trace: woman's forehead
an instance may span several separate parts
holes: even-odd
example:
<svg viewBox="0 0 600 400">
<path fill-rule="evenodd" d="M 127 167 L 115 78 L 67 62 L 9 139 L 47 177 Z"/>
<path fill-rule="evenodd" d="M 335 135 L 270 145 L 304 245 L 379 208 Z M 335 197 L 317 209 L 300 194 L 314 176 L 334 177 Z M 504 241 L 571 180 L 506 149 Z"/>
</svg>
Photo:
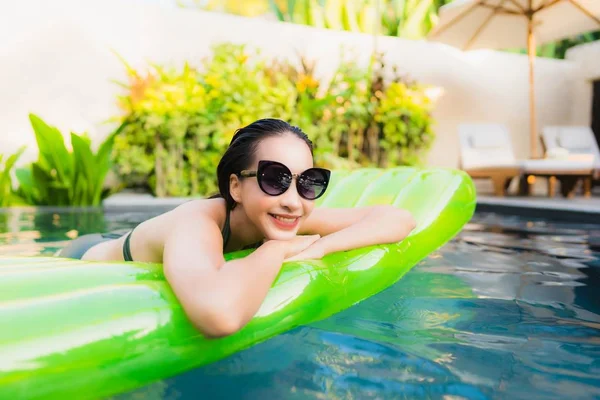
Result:
<svg viewBox="0 0 600 400">
<path fill-rule="evenodd" d="M 264 160 L 277 161 L 284 164 L 294 173 L 299 173 L 313 166 L 312 156 L 308 145 L 301 139 L 291 134 L 284 134 L 263 139 L 258 145 L 254 162 L 255 167 L 260 160 Z"/>
</svg>

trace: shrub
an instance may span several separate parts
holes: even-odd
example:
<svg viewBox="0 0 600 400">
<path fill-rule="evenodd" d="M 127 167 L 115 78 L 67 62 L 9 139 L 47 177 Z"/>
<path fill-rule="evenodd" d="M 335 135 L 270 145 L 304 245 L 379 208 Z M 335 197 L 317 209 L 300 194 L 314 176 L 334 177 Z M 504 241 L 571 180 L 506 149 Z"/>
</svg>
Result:
<svg viewBox="0 0 600 400">
<path fill-rule="evenodd" d="M 101 200 L 111 192 L 104 189 L 103 185 L 105 178 L 111 167 L 110 158 L 114 133 L 101 145 L 96 155 L 92 152 L 89 138 L 71 132 L 72 153 L 66 148 L 62 134 L 54 127 L 48 125 L 40 118 L 30 113 L 29 118 L 34 131 L 39 151 L 38 161 L 34 162 L 27 168 L 16 169 L 16 175 L 19 182 L 18 195 L 29 204 L 37 205 L 72 206 L 100 206 Z"/>
<path fill-rule="evenodd" d="M 126 65 L 129 81 L 125 86 L 127 90 L 118 100 L 123 112 L 120 129 L 116 134 L 113 154 L 117 173 L 127 187 L 144 187 L 158 196 L 201 196 L 217 191 L 215 169 L 235 130 L 258 119 L 268 117 L 280 118 L 301 127 L 315 143 L 317 164 L 334 168 L 350 168 L 362 166 L 418 165 L 433 140 L 431 106 L 422 86 L 396 75 L 386 84 L 383 77 L 385 67 L 380 59 L 369 68 L 361 68 L 354 62 L 343 62 L 330 82 L 321 82 L 314 74 L 315 64 L 301 57 L 298 64 L 262 58 L 258 51 L 250 51 L 243 45 L 221 44 L 213 48 L 213 55 L 197 69 L 187 64 L 180 70 L 153 65 L 144 74 Z"/>
</svg>

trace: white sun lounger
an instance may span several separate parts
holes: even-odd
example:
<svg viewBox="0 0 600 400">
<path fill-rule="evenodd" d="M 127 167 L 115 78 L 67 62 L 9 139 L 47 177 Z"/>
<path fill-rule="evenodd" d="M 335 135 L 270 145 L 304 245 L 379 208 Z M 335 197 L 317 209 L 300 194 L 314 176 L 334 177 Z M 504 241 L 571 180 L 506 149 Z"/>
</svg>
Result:
<svg viewBox="0 0 600 400">
<path fill-rule="evenodd" d="M 555 181 L 559 179 L 563 195 L 572 195 L 575 185 L 579 179 L 587 180 L 589 175 L 590 183 L 594 164 L 591 159 L 554 159 L 520 160 L 515 156 L 508 129 L 503 124 L 461 124 L 459 128 L 460 158 L 460 166 L 474 179 L 491 179 L 494 185 L 495 194 L 500 196 L 505 194 L 512 179 L 518 176 L 522 178 L 521 191 L 525 194 L 530 192 L 530 185 L 536 176 L 549 177 L 549 196 L 553 195 L 555 188 Z"/>
</svg>

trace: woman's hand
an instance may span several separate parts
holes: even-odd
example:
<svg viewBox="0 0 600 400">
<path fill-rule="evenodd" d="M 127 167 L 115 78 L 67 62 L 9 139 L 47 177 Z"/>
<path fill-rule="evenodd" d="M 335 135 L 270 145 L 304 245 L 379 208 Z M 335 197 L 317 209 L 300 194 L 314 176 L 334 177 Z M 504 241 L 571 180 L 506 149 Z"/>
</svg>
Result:
<svg viewBox="0 0 600 400">
<path fill-rule="evenodd" d="M 307 250 L 311 248 L 320 238 L 321 240 L 321 235 L 302 235 L 286 241 L 287 248 L 286 246 L 285 260 L 286 260 L 292 257 L 297 256 L 303 253 Z"/>
<path fill-rule="evenodd" d="M 322 237 L 317 234 L 315 235 L 299 235 L 294 238 L 289 240 L 281 241 L 281 242 L 285 249 L 285 254 L 284 259 L 285 261 L 304 252 L 311 247 L 315 243 Z"/>
<path fill-rule="evenodd" d="M 330 253 L 354 249 L 379 244 L 397 243 L 405 239 L 416 226 L 416 222 L 408 210 L 400 209 L 390 205 L 373 206 L 350 208 L 316 208 L 301 227 L 300 233 L 318 233 L 323 237 L 304 252 L 298 255 L 292 259 L 321 257 Z"/>
<path fill-rule="evenodd" d="M 292 261 L 305 260 L 313 260 L 320 259 L 325 256 L 325 250 L 321 244 L 319 240 L 317 240 L 308 247 L 302 251 L 295 255 L 285 259 L 284 262 Z"/>
</svg>

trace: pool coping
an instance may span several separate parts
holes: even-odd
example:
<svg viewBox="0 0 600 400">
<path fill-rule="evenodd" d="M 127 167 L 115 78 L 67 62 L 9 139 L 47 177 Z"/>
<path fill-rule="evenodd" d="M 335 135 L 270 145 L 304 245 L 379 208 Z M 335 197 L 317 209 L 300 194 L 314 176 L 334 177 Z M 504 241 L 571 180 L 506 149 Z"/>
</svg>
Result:
<svg viewBox="0 0 600 400">
<path fill-rule="evenodd" d="M 600 198 L 587 199 L 581 198 L 570 199 L 558 198 L 528 197 L 509 197 L 477 196 L 476 212 L 485 212 L 509 215 L 513 215 L 553 220 L 594 223 L 600 224 Z M 146 193 L 122 192 L 105 199 L 101 207 L 83 207 L 27 206 L 8 208 L 0 208 L 0 212 L 12 209 L 18 209 L 23 211 L 39 209 L 48 212 L 69 210 L 74 211 L 96 211 L 100 209 L 109 213 L 143 211 L 149 209 L 163 209 L 167 211 L 191 200 L 199 199 L 203 197 L 178 197 L 158 198 Z"/>
<path fill-rule="evenodd" d="M 594 198 L 590 199 L 580 198 L 567 199 L 561 198 L 533 197 L 506 197 L 478 196 L 476 211 L 481 212 L 487 212 L 546 219 L 556 221 L 584 222 L 589 223 L 600 224 L 600 198 Z"/>
</svg>

